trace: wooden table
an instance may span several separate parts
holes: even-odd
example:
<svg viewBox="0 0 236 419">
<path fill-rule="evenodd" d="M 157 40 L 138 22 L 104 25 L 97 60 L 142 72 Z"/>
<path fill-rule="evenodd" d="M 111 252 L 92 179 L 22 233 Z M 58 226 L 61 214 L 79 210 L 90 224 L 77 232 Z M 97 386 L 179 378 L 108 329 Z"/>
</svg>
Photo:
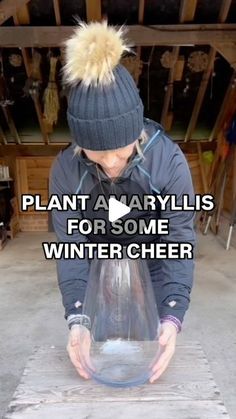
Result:
<svg viewBox="0 0 236 419">
<path fill-rule="evenodd" d="M 4 419 L 98 419 L 113 419 L 125 417 L 131 419 L 229 419 L 226 409 L 220 398 L 220 394 L 210 371 L 208 362 L 199 343 L 191 343 L 178 345 L 174 359 L 165 374 L 154 384 L 147 384 L 134 388 L 111 388 L 98 384 L 91 380 L 86 381 L 80 378 L 70 362 L 64 348 L 47 348 L 43 347 L 35 350 L 29 361 L 23 374 L 21 382 L 17 388 Z"/>
</svg>

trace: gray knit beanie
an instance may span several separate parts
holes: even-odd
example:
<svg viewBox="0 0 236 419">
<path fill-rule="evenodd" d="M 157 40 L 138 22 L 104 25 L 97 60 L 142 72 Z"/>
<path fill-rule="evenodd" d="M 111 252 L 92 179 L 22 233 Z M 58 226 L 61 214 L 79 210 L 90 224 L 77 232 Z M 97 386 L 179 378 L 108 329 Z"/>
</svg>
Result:
<svg viewBox="0 0 236 419">
<path fill-rule="evenodd" d="M 100 23 L 96 22 L 87 24 L 80 22 L 73 36 L 66 43 L 66 63 L 64 67 L 65 81 L 71 86 L 68 101 L 67 119 L 72 136 L 76 144 L 83 148 L 91 150 L 111 150 L 126 146 L 138 139 L 143 128 L 143 105 L 133 78 L 127 70 L 119 62 L 123 52 L 131 50 L 123 41 L 123 29 L 118 30 L 104 22 Z"/>
</svg>

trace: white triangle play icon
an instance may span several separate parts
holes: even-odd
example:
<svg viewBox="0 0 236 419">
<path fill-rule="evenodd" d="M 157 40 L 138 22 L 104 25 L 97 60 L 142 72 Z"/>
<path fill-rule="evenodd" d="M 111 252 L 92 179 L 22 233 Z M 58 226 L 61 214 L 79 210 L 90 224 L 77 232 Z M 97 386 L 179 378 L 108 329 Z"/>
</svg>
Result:
<svg viewBox="0 0 236 419">
<path fill-rule="evenodd" d="M 131 211 L 131 208 L 128 206 L 122 203 L 114 198 L 109 198 L 109 207 L 108 218 L 110 222 L 113 222 L 127 214 Z"/>
</svg>

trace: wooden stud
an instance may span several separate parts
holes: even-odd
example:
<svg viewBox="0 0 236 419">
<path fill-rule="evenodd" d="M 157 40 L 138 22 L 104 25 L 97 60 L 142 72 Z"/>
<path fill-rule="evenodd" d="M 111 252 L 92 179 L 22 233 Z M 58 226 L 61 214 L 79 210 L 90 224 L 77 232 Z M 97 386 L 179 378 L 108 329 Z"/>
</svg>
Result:
<svg viewBox="0 0 236 419">
<path fill-rule="evenodd" d="M 175 65 L 170 69 L 169 73 L 167 85 L 167 90 L 165 94 L 164 102 L 162 112 L 161 119 L 161 123 L 166 130 L 167 128 L 167 117 L 169 110 L 169 106 L 171 98 L 173 94 L 173 86 L 176 69 Z M 172 53 L 174 62 L 176 62 L 178 58 L 180 48 L 178 47 L 174 47 Z M 169 130 L 172 127 L 168 126 Z"/>
<path fill-rule="evenodd" d="M 224 120 L 226 119 L 226 114 L 228 113 L 229 109 L 233 109 L 232 108 L 233 103 L 236 103 L 236 89 L 232 89 L 232 85 L 236 76 L 235 72 L 234 71 L 230 81 L 222 104 L 218 115 L 214 126 L 211 132 L 209 139 L 209 141 L 213 141 L 216 137 L 218 133 L 223 127 Z"/>
<path fill-rule="evenodd" d="M 49 143 L 49 140 L 45 125 L 44 123 L 43 116 L 40 103 L 38 98 L 32 97 L 32 98 L 37 116 L 43 139 L 46 145 Z M 13 16 L 14 22 L 16 26 L 21 25 L 21 19 L 23 19 L 24 23 L 30 24 L 30 18 L 28 8 L 28 6 L 25 6 L 24 9 L 19 10 L 18 13 Z M 22 48 L 22 54 L 25 67 L 26 71 L 27 77 L 30 77 L 31 73 L 31 60 L 30 60 L 28 52 L 26 48 Z"/>
<path fill-rule="evenodd" d="M 236 47 L 236 43 L 230 42 L 229 43 L 219 44 L 213 44 L 213 46 L 229 63 L 236 71 L 236 51 L 235 53 Z M 226 21 L 232 2 L 232 0 L 224 0 L 221 7 L 218 20 L 220 23 L 224 23 Z"/>
<path fill-rule="evenodd" d="M 0 3 L 0 25 L 1 25 L 8 19 L 15 14 L 18 10 L 19 9 L 25 6 L 31 0 L 2 0 Z"/>
<path fill-rule="evenodd" d="M 153 25 L 149 26 L 133 25 L 127 25 L 128 29 L 128 38 L 137 46 L 151 46 L 155 45 L 162 46 L 167 46 L 171 45 L 175 46 L 186 45 L 211 45 L 232 42 L 236 42 L 236 24 L 208 24 L 204 25 L 194 24 L 180 24 L 178 25 Z M 1 26 L 0 31 L 1 47 L 5 48 L 16 47 L 18 48 L 23 47 L 56 47 L 61 46 L 64 41 L 72 35 L 73 31 L 73 27 L 69 26 L 49 26 L 45 27 L 23 26 L 13 27 Z"/>
<path fill-rule="evenodd" d="M 19 200 L 18 204 L 20 209 L 20 200 L 21 194 L 25 194 L 29 193 L 27 173 L 27 163 L 25 159 L 17 159 L 16 162 L 16 171 L 17 175 L 16 177 L 17 183 L 16 187 L 17 191 L 17 195 L 19 199 Z"/>
<path fill-rule="evenodd" d="M 143 24 L 144 18 L 145 2 L 145 0 L 139 0 L 139 4 L 138 17 L 138 22 L 139 24 Z"/>
<path fill-rule="evenodd" d="M 181 81 L 183 76 L 184 67 L 185 63 L 185 57 L 183 56 L 179 56 L 176 62 L 175 67 L 174 81 Z"/>
<path fill-rule="evenodd" d="M 196 125 L 201 108 L 204 99 L 208 84 L 209 79 L 213 69 L 216 55 L 216 53 L 215 49 L 211 48 L 209 54 L 209 60 L 207 68 L 204 72 L 198 92 L 196 100 L 194 106 L 192 114 L 187 130 L 185 137 L 185 142 L 189 141 L 196 126 Z"/>
<path fill-rule="evenodd" d="M 138 17 L 138 23 L 142 25 L 144 20 L 145 1 L 146 0 L 139 0 L 139 4 Z M 139 59 L 141 58 L 142 48 L 143 47 L 139 46 L 137 48 L 137 55 Z"/>
<path fill-rule="evenodd" d="M 50 143 L 47 147 L 42 143 L 34 144 L 36 143 L 26 143 L 28 144 L 23 143 L 20 145 L 13 144 L 1 145 L 0 150 L 0 157 L 9 156 L 54 156 L 58 154 L 60 150 L 64 149 L 68 144 L 68 142 L 66 143 L 59 143 L 61 144 L 55 143 Z"/>
<path fill-rule="evenodd" d="M 218 44 L 214 44 L 215 49 L 225 58 L 235 71 L 236 69 L 236 43 L 231 42 L 231 43 Z"/>
<path fill-rule="evenodd" d="M 232 3 L 232 0 L 223 0 L 222 3 L 218 18 L 218 22 L 223 23 L 225 22 L 228 16 L 229 11 Z"/>
<path fill-rule="evenodd" d="M 17 129 L 15 125 L 9 105 L 4 106 L 6 107 L 2 107 L 2 111 L 8 126 L 11 133 L 17 144 L 20 144 L 21 142 Z M 1 130 L 0 137 L 1 137 L 4 144 L 7 143 L 7 140 L 4 133 L 2 129 Z"/>
<path fill-rule="evenodd" d="M 168 130 L 172 129 L 169 123 L 168 117 L 170 101 L 173 94 L 173 87 L 174 81 L 179 80 L 179 77 L 176 79 L 178 66 L 179 64 L 178 59 L 180 51 L 180 46 L 175 46 L 172 51 L 173 57 L 175 64 L 170 70 L 169 73 L 167 85 L 167 90 L 165 94 L 164 102 L 162 111 L 161 120 L 161 124 L 167 129 L 168 124 Z M 186 0 L 182 0 L 181 3 L 179 15 L 179 19 L 180 23 L 184 23 L 184 22 L 193 20 L 195 13 L 197 4 L 197 0 L 191 0 L 193 1 Z M 184 62 L 181 62 L 182 66 L 182 72 L 184 68 Z M 172 117 L 171 126 L 173 121 Z"/>
<path fill-rule="evenodd" d="M 198 160 L 199 164 L 200 170 L 204 194 L 206 194 L 208 191 L 208 183 L 205 171 L 205 169 L 202 158 L 202 153 L 201 144 L 202 143 L 198 142 L 197 143 Z"/>
<path fill-rule="evenodd" d="M 21 140 L 20 138 L 14 122 L 9 106 L 6 106 L 2 108 L 3 112 L 4 115 L 8 125 L 11 133 L 17 144 L 21 144 Z"/>
<path fill-rule="evenodd" d="M 29 55 L 29 52 L 27 48 L 22 48 L 21 50 L 24 63 L 27 76 L 28 77 L 30 76 L 32 69 L 32 64 L 31 59 Z"/>
<path fill-rule="evenodd" d="M 56 23 L 57 25 L 61 25 L 61 18 L 60 7 L 59 0 L 53 0 L 54 13 L 55 15 Z"/>
<path fill-rule="evenodd" d="M 204 72 L 200 86 L 195 103 L 190 121 L 187 130 L 185 137 L 185 142 L 190 139 L 195 129 L 199 115 L 203 102 L 207 88 L 209 80 L 213 70 L 217 51 L 213 46 L 209 53 L 209 60 L 207 68 Z M 232 0 L 223 0 L 220 12 L 218 18 L 220 24 L 222 23 L 222 19 L 226 20 Z"/>
<path fill-rule="evenodd" d="M 18 25 L 21 24 L 21 25 L 25 25 L 29 24 L 30 18 L 30 16 L 28 6 L 26 3 L 24 6 L 17 10 L 15 14 L 13 15 L 14 17 L 14 23 Z"/>
<path fill-rule="evenodd" d="M 7 140 L 4 132 L 0 124 L 0 138 L 1 142 L 0 146 L 2 144 L 6 145 L 4 144 L 7 144 Z"/>
<path fill-rule="evenodd" d="M 180 12 L 180 22 L 188 22 L 193 21 L 195 14 L 198 0 L 183 0 L 181 1 Z"/>
<path fill-rule="evenodd" d="M 101 21 L 102 19 L 101 4 L 101 0 L 86 0 L 86 10 L 87 22 L 94 21 Z"/>
<path fill-rule="evenodd" d="M 166 120 L 165 127 L 166 131 L 170 131 L 172 127 L 174 115 L 172 111 L 169 111 L 167 115 Z"/>
</svg>

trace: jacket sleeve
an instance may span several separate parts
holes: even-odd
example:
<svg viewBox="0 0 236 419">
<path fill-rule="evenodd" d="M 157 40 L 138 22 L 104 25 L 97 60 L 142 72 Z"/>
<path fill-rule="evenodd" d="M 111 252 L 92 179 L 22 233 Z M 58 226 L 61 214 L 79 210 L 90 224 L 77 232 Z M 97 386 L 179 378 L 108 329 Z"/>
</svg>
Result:
<svg viewBox="0 0 236 419">
<path fill-rule="evenodd" d="M 173 316 L 182 322 L 186 311 L 188 309 L 193 281 L 194 260 L 190 259 L 163 259 L 156 262 L 155 272 L 151 272 L 160 318 Z M 177 203 L 182 205 L 182 195 L 186 193 L 189 197 L 189 203 L 194 205 L 194 193 L 190 171 L 185 157 L 179 147 L 175 145 L 173 154 L 166 159 L 165 170 L 165 185 L 162 191 L 162 195 L 176 195 Z M 176 242 L 180 243 L 187 242 L 192 244 L 194 249 L 195 242 L 194 221 L 195 211 L 172 211 L 168 203 L 165 211 L 161 211 L 161 218 L 169 219 L 169 234 L 161 237 L 161 242 Z"/>
<path fill-rule="evenodd" d="M 66 259 L 62 258 L 57 260 L 57 274 L 59 287 L 62 295 L 62 299 L 65 310 L 65 318 L 72 314 L 80 314 L 82 310 L 82 305 L 84 298 L 87 282 L 89 268 L 89 264 L 87 260 L 75 259 Z M 86 237 L 76 232 L 72 235 L 67 235 L 67 218 L 80 218 L 81 214 L 80 211 L 59 211 L 54 209 L 52 212 L 52 221 L 58 242 L 73 242 L 78 243 L 87 241 Z M 50 194 L 57 194 L 60 199 L 63 194 L 72 194 L 73 192 L 70 187 L 70 183 L 69 174 L 66 173 L 63 167 L 62 152 L 55 161 L 51 170 L 50 177 L 50 182 L 49 186 Z"/>
</svg>

